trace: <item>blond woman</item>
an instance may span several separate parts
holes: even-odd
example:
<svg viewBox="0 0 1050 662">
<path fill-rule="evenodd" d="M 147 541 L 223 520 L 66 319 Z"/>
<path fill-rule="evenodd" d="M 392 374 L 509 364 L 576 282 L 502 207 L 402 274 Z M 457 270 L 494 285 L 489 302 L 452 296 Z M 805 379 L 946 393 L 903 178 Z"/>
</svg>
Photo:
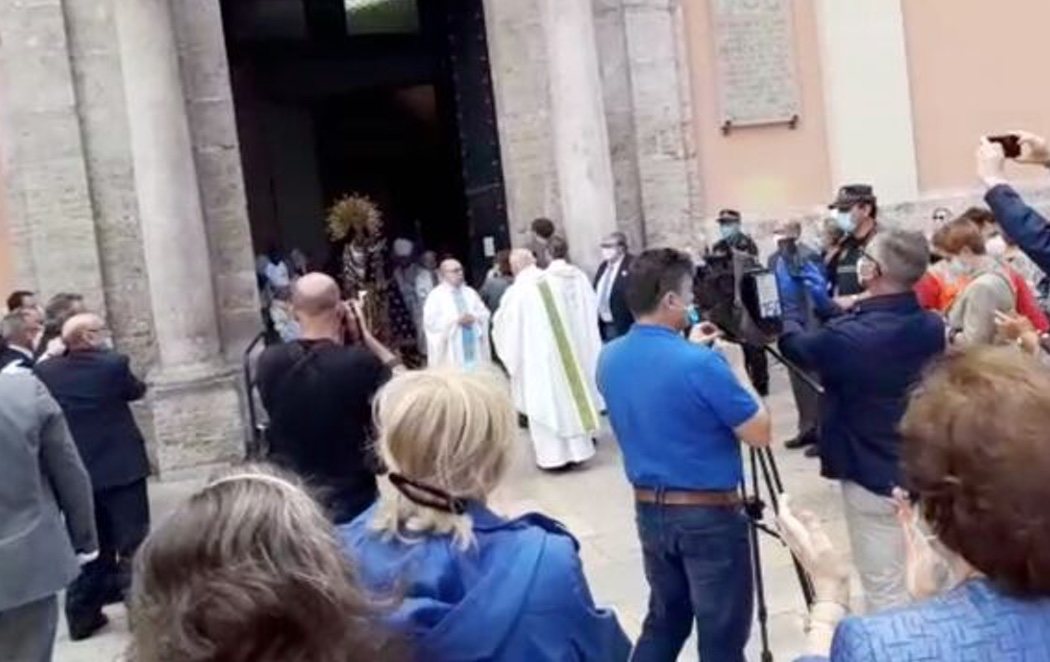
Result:
<svg viewBox="0 0 1050 662">
<path fill-rule="evenodd" d="M 506 382 L 494 372 L 441 369 L 400 374 L 381 391 L 375 403 L 380 453 L 390 469 L 391 490 L 383 490 L 377 504 L 340 530 L 346 552 L 356 561 L 364 585 L 376 592 L 399 596 L 403 601 L 389 621 L 396 630 L 408 636 L 421 661 L 482 660 L 543 662 L 549 660 L 626 660 L 630 646 L 613 613 L 595 608 L 584 576 L 573 537 L 556 522 L 537 514 L 509 520 L 496 515 L 485 504 L 505 475 L 517 433 L 515 414 Z"/>
</svg>

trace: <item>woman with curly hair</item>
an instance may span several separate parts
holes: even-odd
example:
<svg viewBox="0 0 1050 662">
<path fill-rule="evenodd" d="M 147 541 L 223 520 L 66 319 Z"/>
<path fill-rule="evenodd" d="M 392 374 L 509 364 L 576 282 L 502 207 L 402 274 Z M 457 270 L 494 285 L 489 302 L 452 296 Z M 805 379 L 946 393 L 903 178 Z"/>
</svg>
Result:
<svg viewBox="0 0 1050 662">
<path fill-rule="evenodd" d="M 137 557 L 129 613 L 132 641 L 129 657 L 136 662 L 348 662 L 403 659 L 398 643 L 380 627 L 377 607 L 358 586 L 353 571 L 341 553 L 334 530 L 317 505 L 293 477 L 266 466 L 251 465 L 232 468 L 190 497 L 146 540 Z"/>
<path fill-rule="evenodd" d="M 917 602 L 910 606 L 843 620 L 849 605 L 849 568 L 813 515 L 781 509 L 781 525 L 788 543 L 813 578 L 816 600 L 810 615 L 809 653 L 843 662 L 906 662 L 910 660 L 1050 660 L 1050 435 L 1050 372 L 1015 349 L 984 346 L 949 356 L 931 371 L 913 397 L 902 423 L 904 476 L 932 536 L 916 525 L 909 502 L 901 494 L 901 518 L 908 544 L 908 587 Z"/>
</svg>

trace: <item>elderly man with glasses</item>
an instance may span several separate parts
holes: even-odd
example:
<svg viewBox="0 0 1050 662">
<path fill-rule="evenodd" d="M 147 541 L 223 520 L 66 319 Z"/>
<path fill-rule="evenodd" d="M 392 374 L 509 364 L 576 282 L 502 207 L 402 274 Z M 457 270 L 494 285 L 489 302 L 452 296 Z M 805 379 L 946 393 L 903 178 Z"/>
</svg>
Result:
<svg viewBox="0 0 1050 662">
<path fill-rule="evenodd" d="M 905 409 L 907 396 L 930 361 L 944 352 L 946 340 L 945 324 L 938 314 L 921 309 L 913 287 L 925 272 L 929 261 L 929 246 L 922 233 L 884 229 L 864 248 L 857 248 L 856 280 L 866 295 L 846 314 L 829 300 L 826 285 L 817 266 L 803 264 L 797 279 L 779 278 L 784 306 L 785 328 L 780 343 L 787 358 L 817 375 L 826 390 L 822 403 L 822 430 L 819 445 L 823 476 L 841 482 L 853 558 L 861 578 L 869 611 L 905 604 L 907 597 L 904 580 L 904 542 L 891 495 L 895 486 L 901 485 L 899 424 Z M 799 288 L 805 288 L 829 321 L 822 328 L 807 331 L 799 307 L 790 304 Z"/>
<path fill-rule="evenodd" d="M 131 372 L 128 357 L 113 351 L 110 331 L 102 318 L 95 314 L 85 313 L 72 316 L 62 327 L 62 340 L 67 352 L 36 365 L 37 375 L 58 402 L 67 420 L 73 439 L 91 479 L 99 544 L 99 558 L 83 567 L 80 575 L 67 590 L 65 609 L 71 640 L 85 639 L 108 622 L 102 611 L 103 606 L 122 601 L 131 581 L 131 559 L 148 532 L 150 520 L 146 481 L 149 471 L 144 439 L 128 404 L 145 396 L 147 386 Z"/>
</svg>

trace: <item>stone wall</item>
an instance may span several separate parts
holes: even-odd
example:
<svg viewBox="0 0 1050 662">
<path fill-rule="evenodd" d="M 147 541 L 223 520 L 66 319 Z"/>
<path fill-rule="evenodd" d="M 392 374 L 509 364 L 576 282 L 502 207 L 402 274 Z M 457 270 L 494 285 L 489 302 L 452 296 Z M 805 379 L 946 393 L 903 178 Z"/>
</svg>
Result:
<svg viewBox="0 0 1050 662">
<path fill-rule="evenodd" d="M 0 106 L 0 164 L 5 181 L 6 205 L 16 260 L 15 277 L 20 286 L 51 294 L 60 291 L 81 291 L 93 307 L 102 309 L 104 296 L 96 235 L 68 45 L 66 23 L 61 0 L 8 0 L 0 3 L 0 94 L 4 101 Z"/>
</svg>

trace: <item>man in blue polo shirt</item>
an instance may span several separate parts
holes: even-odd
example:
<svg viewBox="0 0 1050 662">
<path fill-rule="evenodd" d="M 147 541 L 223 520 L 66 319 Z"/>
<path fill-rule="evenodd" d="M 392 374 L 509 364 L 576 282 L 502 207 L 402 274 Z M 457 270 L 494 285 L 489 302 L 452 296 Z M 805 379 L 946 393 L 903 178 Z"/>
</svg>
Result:
<svg viewBox="0 0 1050 662">
<path fill-rule="evenodd" d="M 869 612 L 905 604 L 908 600 L 904 574 L 905 546 L 891 494 L 894 487 L 901 486 L 899 425 L 912 387 L 919 382 L 923 369 L 946 348 L 946 330 L 942 317 L 921 309 L 913 288 L 929 266 L 929 247 L 922 233 L 882 229 L 862 253 L 857 263 L 857 274 L 866 293 L 848 314 L 839 314 L 818 330 L 806 331 L 798 306 L 784 306 L 785 333 L 780 342 L 784 354 L 799 366 L 817 373 L 824 388 L 822 433 L 819 444 L 823 477 L 841 481 L 846 519 L 854 564 L 861 579 Z M 778 275 L 783 300 L 792 300 L 790 289 L 805 286 L 825 311 L 834 312 L 819 272 L 805 264 L 797 281 L 782 271 Z"/>
<path fill-rule="evenodd" d="M 627 476 L 635 489 L 637 524 L 650 591 L 649 611 L 632 660 L 638 662 L 675 660 L 697 621 L 700 659 L 707 661 L 742 661 L 753 615 L 752 574 L 746 517 L 737 490 L 742 478 L 741 441 L 756 446 L 768 445 L 771 434 L 770 418 L 745 373 L 741 351 L 734 352 L 734 368 L 718 350 L 705 345 L 702 331 L 686 340 L 681 332 L 696 321 L 692 287 L 693 266 L 688 256 L 671 249 L 648 250 L 633 261 L 627 287 L 626 300 L 637 322 L 627 334 L 606 346 L 599 359 L 598 380 L 615 434 L 622 449 Z"/>
</svg>

